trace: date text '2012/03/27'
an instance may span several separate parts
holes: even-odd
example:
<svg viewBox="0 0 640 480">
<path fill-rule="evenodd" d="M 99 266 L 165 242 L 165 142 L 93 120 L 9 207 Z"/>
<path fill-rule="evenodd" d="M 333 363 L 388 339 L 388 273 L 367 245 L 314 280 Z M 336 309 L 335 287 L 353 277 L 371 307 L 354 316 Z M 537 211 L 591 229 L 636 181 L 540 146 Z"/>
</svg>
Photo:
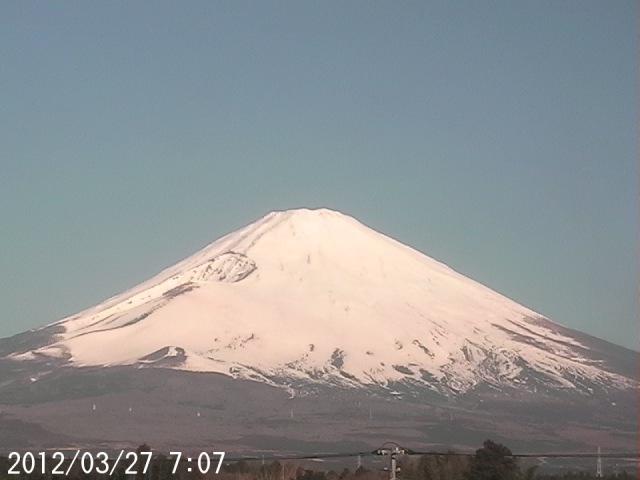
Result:
<svg viewBox="0 0 640 480">
<path fill-rule="evenodd" d="M 121 450 L 116 457 L 111 457 L 106 451 L 95 452 L 76 450 L 75 453 L 58 451 L 52 452 L 11 452 L 8 457 L 10 465 L 6 473 L 15 475 L 36 473 L 68 476 L 73 471 L 74 466 L 86 474 L 96 473 L 114 475 L 119 465 L 127 475 L 146 474 L 149 470 L 154 453 L 147 451 L 138 452 Z M 173 463 L 171 473 L 176 474 L 181 463 L 186 464 L 187 471 L 197 471 L 204 475 L 215 465 L 215 474 L 219 473 L 226 452 L 202 452 L 196 457 L 183 456 L 183 452 L 173 451 L 168 454 Z"/>
</svg>

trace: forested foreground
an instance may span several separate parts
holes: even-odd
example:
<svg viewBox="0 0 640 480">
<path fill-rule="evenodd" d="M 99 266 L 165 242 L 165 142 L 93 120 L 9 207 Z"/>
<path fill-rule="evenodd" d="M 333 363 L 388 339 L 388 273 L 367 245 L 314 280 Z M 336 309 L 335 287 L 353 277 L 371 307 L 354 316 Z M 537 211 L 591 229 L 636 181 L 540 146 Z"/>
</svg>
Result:
<svg viewBox="0 0 640 480">
<path fill-rule="evenodd" d="M 211 465 L 204 474 L 196 463 L 181 462 L 177 464 L 173 459 L 161 454 L 150 454 L 148 463 L 139 462 L 127 472 L 125 466 L 118 466 L 111 474 L 93 471 L 86 473 L 77 464 L 67 474 L 56 472 L 52 463 L 48 462 L 42 471 L 42 465 L 37 463 L 30 474 L 25 473 L 13 458 L 0 457 L 0 480 L 15 480 L 19 479 L 40 480 L 68 479 L 73 480 L 252 480 L 386 480 L 391 476 L 388 470 L 371 470 L 361 467 L 353 471 L 346 468 L 342 471 L 310 469 L 291 462 L 274 461 L 269 463 L 240 461 L 222 463 L 217 474 L 215 465 Z M 453 452 L 398 457 L 398 469 L 396 474 L 397 480 L 597 480 L 638 480 L 637 471 L 629 472 L 622 470 L 613 474 L 605 471 L 603 477 L 596 477 L 595 472 L 575 471 L 559 475 L 554 475 L 538 472 L 536 465 L 523 467 L 507 447 L 488 440 L 474 455 L 460 455 Z M 138 448 L 137 452 L 151 450 L 145 445 Z"/>
</svg>

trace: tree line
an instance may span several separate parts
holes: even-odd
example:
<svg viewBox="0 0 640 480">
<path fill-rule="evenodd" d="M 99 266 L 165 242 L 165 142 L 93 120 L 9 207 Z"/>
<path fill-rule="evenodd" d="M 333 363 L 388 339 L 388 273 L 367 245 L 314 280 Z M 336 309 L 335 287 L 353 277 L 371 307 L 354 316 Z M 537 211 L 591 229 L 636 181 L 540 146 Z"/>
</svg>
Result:
<svg viewBox="0 0 640 480">
<path fill-rule="evenodd" d="M 245 461 L 229 462 L 222 465 L 218 474 L 213 468 L 206 473 L 201 473 L 195 465 L 182 462 L 177 467 L 172 459 L 162 454 L 154 454 L 143 473 L 142 463 L 138 466 L 136 475 L 126 473 L 124 466 L 117 468 L 113 475 L 83 472 L 78 468 L 73 469 L 68 476 L 52 474 L 49 468 L 44 475 L 40 472 L 12 474 L 8 471 L 14 462 L 5 457 L 0 457 L 0 480 L 16 480 L 20 479 L 39 480 L 221 480 L 388 480 L 389 471 L 371 470 L 361 467 L 352 471 L 346 467 L 340 471 L 331 470 L 325 471 L 306 468 L 291 462 L 274 461 L 264 464 Z M 522 467 L 506 446 L 487 440 L 473 455 L 459 455 L 454 452 L 426 454 L 418 456 L 405 456 L 398 463 L 399 471 L 396 473 L 398 480 L 638 480 L 637 473 L 630 474 L 625 471 L 597 478 L 594 472 L 570 472 L 560 475 L 538 473 L 536 466 Z M 146 444 L 138 447 L 137 452 L 151 451 Z"/>
</svg>

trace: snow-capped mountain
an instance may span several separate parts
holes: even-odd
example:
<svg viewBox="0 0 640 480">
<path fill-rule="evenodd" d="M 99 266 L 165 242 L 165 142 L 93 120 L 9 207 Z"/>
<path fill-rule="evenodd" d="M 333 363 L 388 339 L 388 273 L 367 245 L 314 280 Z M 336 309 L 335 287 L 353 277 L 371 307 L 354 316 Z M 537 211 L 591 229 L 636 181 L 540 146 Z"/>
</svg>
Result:
<svg viewBox="0 0 640 480">
<path fill-rule="evenodd" d="M 355 219 L 335 211 L 302 209 L 271 213 L 244 228 L 224 236 L 189 257 L 135 287 L 100 304 L 42 329 L 38 342 L 15 343 L 10 351 L 0 351 L 6 361 L 19 362 L 35 360 L 71 366 L 134 366 L 218 373 L 301 391 L 326 385 L 387 390 L 430 391 L 453 396 L 484 387 L 532 392 L 540 389 L 575 392 L 587 396 L 597 391 L 624 390 L 638 387 L 634 377 L 615 368 L 615 361 L 593 347 L 591 338 L 555 323 L 421 253 L 363 225 Z"/>
</svg>

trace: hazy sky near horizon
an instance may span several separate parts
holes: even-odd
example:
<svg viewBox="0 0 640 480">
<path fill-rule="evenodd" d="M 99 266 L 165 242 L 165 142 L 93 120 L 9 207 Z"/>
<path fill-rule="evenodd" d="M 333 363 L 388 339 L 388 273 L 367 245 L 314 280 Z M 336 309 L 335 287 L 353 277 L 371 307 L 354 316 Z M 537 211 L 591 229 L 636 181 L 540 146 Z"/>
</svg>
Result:
<svg viewBox="0 0 640 480">
<path fill-rule="evenodd" d="M 246 225 L 270 211 L 301 207 L 326 207 L 342 211 L 560 323 L 630 348 L 638 349 L 637 2 L 572 1 L 343 2 L 127 1 L 0 2 L 0 338 L 50 323 L 129 288 L 226 233 Z"/>
</svg>

